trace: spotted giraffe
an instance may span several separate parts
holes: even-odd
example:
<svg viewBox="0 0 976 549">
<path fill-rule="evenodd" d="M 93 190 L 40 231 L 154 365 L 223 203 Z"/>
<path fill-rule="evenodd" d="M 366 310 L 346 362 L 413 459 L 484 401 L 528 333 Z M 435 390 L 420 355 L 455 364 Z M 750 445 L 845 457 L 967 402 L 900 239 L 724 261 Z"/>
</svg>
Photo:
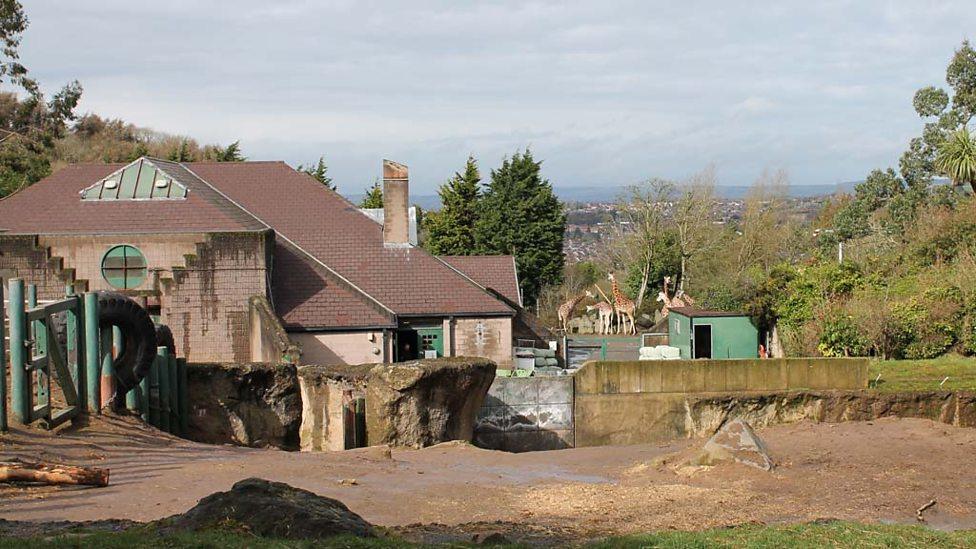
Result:
<svg viewBox="0 0 976 549">
<path fill-rule="evenodd" d="M 581 295 L 575 296 L 564 303 L 558 308 L 557 313 L 559 321 L 563 330 L 568 332 L 568 324 L 576 307 L 586 296 L 585 294 L 579 294 Z"/>
<path fill-rule="evenodd" d="M 628 334 L 632 334 L 636 333 L 634 318 L 636 307 L 634 301 L 626 297 L 620 290 L 619 286 L 613 273 L 611 273 L 607 276 L 611 283 L 612 296 L 614 301 L 613 304 L 617 312 L 617 321 L 618 319 L 617 334 L 623 331 Z M 626 325 L 627 321 L 629 321 L 629 326 Z"/>
</svg>

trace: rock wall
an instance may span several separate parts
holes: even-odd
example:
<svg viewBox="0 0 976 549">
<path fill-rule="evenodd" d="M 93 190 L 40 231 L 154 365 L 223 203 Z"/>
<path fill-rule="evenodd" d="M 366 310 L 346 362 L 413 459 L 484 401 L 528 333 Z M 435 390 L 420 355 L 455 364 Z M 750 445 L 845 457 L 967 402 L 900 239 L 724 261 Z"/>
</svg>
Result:
<svg viewBox="0 0 976 549">
<path fill-rule="evenodd" d="M 227 443 L 255 447 L 275 447 L 285 449 L 299 449 L 299 428 L 302 418 L 302 406 L 296 369 L 294 365 L 245 364 L 208 364 L 190 363 L 188 367 L 188 396 L 190 407 L 187 438 L 200 442 L 220 444 Z"/>
<path fill-rule="evenodd" d="M 423 447 L 451 440 L 472 440 L 477 413 L 494 378 L 496 365 L 488 359 L 456 357 L 378 365 L 372 368 L 366 378 L 366 428 L 369 445 L 388 444 L 398 446 Z"/>
<path fill-rule="evenodd" d="M 526 378 L 510 377 L 499 377 L 495 379 L 479 412 L 475 429 L 475 444 L 483 448 L 515 452 L 562 449 L 574 446 L 573 404 L 574 400 L 573 378 L 569 376 L 539 376 Z"/>
<path fill-rule="evenodd" d="M 688 395 L 683 401 L 683 436 L 709 436 L 730 418 L 741 418 L 756 427 L 807 420 L 830 423 L 873 420 L 883 417 L 923 418 L 963 427 L 976 427 L 976 393 L 962 392 L 879 393 L 871 391 L 831 391 L 827 392 L 791 392 L 756 394 Z"/>
</svg>

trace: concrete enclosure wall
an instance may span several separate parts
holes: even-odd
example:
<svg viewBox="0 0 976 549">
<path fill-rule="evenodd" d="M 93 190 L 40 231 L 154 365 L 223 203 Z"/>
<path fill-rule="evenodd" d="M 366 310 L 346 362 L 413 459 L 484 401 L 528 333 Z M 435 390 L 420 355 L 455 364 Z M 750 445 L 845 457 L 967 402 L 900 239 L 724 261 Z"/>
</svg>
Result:
<svg viewBox="0 0 976 549">
<path fill-rule="evenodd" d="M 381 329 L 373 331 L 325 332 L 290 332 L 289 337 L 301 346 L 301 364 L 335 364 L 352 365 L 370 363 L 381 363 L 385 361 L 384 344 L 384 335 Z"/>
<path fill-rule="evenodd" d="M 526 378 L 495 378 L 479 413 L 475 428 L 474 442 L 480 447 L 513 452 L 560 449 L 574 446 L 573 404 L 574 398 L 574 382 L 571 376 L 550 377 L 542 376 Z"/>
<path fill-rule="evenodd" d="M 759 359 L 743 360 L 648 361 L 638 362 L 589 362 L 575 374 L 575 412 L 576 446 L 587 446 L 648 443 L 683 436 L 687 433 L 685 401 L 689 393 L 722 393 L 812 390 L 843 390 L 867 388 L 867 361 L 863 359 Z"/>
</svg>

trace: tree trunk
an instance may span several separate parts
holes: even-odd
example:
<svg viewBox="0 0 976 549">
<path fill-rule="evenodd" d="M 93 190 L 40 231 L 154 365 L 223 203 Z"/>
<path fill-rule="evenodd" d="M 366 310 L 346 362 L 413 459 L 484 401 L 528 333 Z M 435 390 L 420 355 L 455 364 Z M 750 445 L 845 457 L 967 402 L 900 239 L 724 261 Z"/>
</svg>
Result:
<svg viewBox="0 0 976 549">
<path fill-rule="evenodd" d="M 638 293 L 636 301 L 636 309 L 640 309 L 644 298 L 646 293 L 647 286 L 650 270 L 650 263 L 648 260 L 645 264 L 642 270 L 642 274 L 640 290 Z"/>
<path fill-rule="evenodd" d="M 66 465 L 28 462 L 20 460 L 5 462 L 0 462 L 0 482 L 33 482 L 51 485 L 86 485 L 103 487 L 109 485 L 109 469 L 80 467 Z"/>
<path fill-rule="evenodd" d="M 681 274 L 678 289 L 681 292 L 683 292 L 684 284 L 686 276 L 686 256 L 682 253 L 681 260 L 681 266 L 680 264 Z"/>
</svg>

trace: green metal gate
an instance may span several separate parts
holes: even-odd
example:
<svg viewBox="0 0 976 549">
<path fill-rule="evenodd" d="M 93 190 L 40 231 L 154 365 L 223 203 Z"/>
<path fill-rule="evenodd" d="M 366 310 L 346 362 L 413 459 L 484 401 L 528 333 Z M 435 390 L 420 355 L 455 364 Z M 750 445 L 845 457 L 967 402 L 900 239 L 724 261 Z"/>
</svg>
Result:
<svg viewBox="0 0 976 549">
<path fill-rule="evenodd" d="M 3 287 L 0 283 L 0 432 L 8 429 L 7 402 L 12 420 L 25 425 L 39 421 L 46 428 L 53 428 L 84 413 L 98 413 L 109 400 L 102 395 L 114 395 L 113 359 L 120 353 L 120 337 L 113 338 L 113 330 L 99 334 L 98 297 L 95 292 L 77 296 L 72 287 L 66 288 L 66 298 L 38 305 L 36 286 L 24 284 L 22 279 L 9 279 L 9 306 L 5 312 Z M 154 426 L 169 432 L 183 435 L 187 432 L 188 404 L 186 361 L 170 355 L 168 348 L 158 347 L 155 361 L 146 377 L 126 395 L 126 407 Z M 64 405 L 57 406 L 52 396 L 52 380 L 59 390 Z M 65 315 L 63 332 L 59 333 L 55 315 Z M 9 317 L 9 338 L 5 325 Z M 8 390 L 7 380 L 8 364 L 10 385 Z"/>
</svg>

